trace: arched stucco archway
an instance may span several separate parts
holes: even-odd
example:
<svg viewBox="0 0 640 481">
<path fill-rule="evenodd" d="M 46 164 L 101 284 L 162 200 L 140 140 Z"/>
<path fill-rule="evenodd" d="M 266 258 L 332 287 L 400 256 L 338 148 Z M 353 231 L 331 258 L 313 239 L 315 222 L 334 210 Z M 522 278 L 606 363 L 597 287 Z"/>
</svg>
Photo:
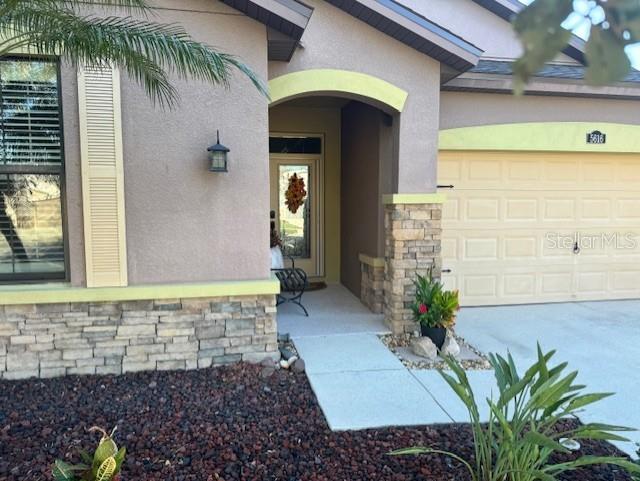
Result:
<svg viewBox="0 0 640 481">
<path fill-rule="evenodd" d="M 408 96 L 407 92 L 392 84 L 376 77 L 358 72 L 332 69 L 310 69 L 282 75 L 269 81 L 269 87 L 271 98 L 270 107 L 302 96 L 329 95 L 351 98 L 375 105 L 385 111 L 392 113 L 398 113 L 402 112 Z"/>
</svg>

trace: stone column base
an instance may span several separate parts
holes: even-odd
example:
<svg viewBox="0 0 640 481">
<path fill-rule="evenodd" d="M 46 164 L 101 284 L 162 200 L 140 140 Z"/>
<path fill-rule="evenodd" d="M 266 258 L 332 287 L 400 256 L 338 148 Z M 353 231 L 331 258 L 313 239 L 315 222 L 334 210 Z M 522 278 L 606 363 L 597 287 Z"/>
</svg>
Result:
<svg viewBox="0 0 640 481">
<path fill-rule="evenodd" d="M 384 307 L 385 321 L 394 334 L 413 332 L 417 329 L 410 307 L 415 298 L 415 289 L 414 282 L 418 274 L 426 275 L 432 266 L 434 278 L 440 278 L 442 266 L 441 255 L 441 227 L 442 203 L 394 203 L 388 202 L 385 206 L 385 258 Z"/>
<path fill-rule="evenodd" d="M 374 313 L 379 314 L 383 313 L 384 307 L 384 268 L 385 264 L 383 258 L 374 258 L 360 254 L 361 270 L 361 302 L 366 306 Z"/>
</svg>

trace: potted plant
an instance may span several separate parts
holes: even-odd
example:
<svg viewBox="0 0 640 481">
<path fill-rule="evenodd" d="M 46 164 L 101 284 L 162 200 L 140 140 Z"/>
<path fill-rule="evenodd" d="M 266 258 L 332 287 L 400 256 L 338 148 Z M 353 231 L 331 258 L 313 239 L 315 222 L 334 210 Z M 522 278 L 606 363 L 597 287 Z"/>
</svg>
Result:
<svg viewBox="0 0 640 481">
<path fill-rule="evenodd" d="M 459 298 L 458 291 L 452 291 L 444 290 L 443 285 L 438 281 L 433 279 L 432 269 L 430 269 L 426 277 L 418 275 L 418 279 L 415 281 L 416 291 L 416 298 L 411 306 L 414 316 L 414 320 L 419 323 L 422 335 L 430 338 L 434 343 L 438 349 L 441 349 L 446 337 L 447 329 L 451 328 L 455 323 L 456 314 L 459 309 Z"/>
</svg>

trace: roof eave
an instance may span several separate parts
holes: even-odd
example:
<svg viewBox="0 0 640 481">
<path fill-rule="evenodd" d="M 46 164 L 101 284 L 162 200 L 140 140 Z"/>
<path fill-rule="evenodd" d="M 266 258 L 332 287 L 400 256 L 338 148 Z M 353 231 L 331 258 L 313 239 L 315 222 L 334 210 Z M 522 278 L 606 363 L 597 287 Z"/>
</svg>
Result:
<svg viewBox="0 0 640 481">
<path fill-rule="evenodd" d="M 270 32 L 276 32 L 280 35 L 269 35 L 269 43 L 268 47 L 270 60 L 281 60 L 288 61 L 293 54 L 307 26 L 313 12 L 312 8 L 297 0 L 220 0 L 224 3 L 267 26 Z"/>
<path fill-rule="evenodd" d="M 640 100 L 640 84 L 633 82 L 620 82 L 611 86 L 601 87 L 588 86 L 583 80 L 575 79 L 557 79 L 545 77 L 535 77 L 527 84 L 526 95 L 555 96 L 600 98 L 605 98 L 627 100 Z M 513 89 L 513 80 L 511 76 L 495 74 L 466 73 L 444 84 L 442 91 L 482 92 L 487 93 L 511 93 Z"/>
<path fill-rule="evenodd" d="M 380 31 L 462 73 L 475 66 L 484 52 L 476 46 L 393 0 L 325 0 L 329 3 L 370 25 Z"/>
<path fill-rule="evenodd" d="M 475 2 L 500 17 L 509 23 L 515 15 L 526 6 L 516 0 L 472 0 Z M 573 59 L 584 65 L 585 65 L 584 50 L 585 42 L 579 37 L 572 33 L 572 37 L 568 45 L 563 49 L 563 53 Z"/>
</svg>

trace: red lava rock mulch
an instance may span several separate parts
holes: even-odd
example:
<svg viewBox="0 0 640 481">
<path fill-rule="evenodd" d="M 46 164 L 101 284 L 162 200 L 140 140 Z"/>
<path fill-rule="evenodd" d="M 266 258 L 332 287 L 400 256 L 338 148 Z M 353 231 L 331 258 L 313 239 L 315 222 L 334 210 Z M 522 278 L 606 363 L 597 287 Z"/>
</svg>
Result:
<svg viewBox="0 0 640 481">
<path fill-rule="evenodd" d="M 259 375 L 260 366 L 239 365 L 230 367 L 184 372 L 148 372 L 115 377 L 73 377 L 0 383 L 0 480 L 21 481 L 48 480 L 50 465 L 56 457 L 75 459 L 77 447 L 93 447 L 97 436 L 86 431 L 91 425 L 98 425 L 110 429 L 117 424 L 116 441 L 129 449 L 123 472 L 123 481 L 138 480 L 257 480 L 310 480 L 466 481 L 469 476 L 461 466 L 441 456 L 390 457 L 385 454 L 394 449 L 415 445 L 425 445 L 453 451 L 467 458 L 472 451 L 470 432 L 465 425 L 444 425 L 427 427 L 378 429 L 354 432 L 330 432 L 305 376 L 280 370 L 266 380 Z M 629 481 L 628 475 L 616 468 L 597 467 L 568 474 L 564 480 Z M 619 454 L 610 444 L 587 443 L 582 451 L 600 455 Z"/>
</svg>

